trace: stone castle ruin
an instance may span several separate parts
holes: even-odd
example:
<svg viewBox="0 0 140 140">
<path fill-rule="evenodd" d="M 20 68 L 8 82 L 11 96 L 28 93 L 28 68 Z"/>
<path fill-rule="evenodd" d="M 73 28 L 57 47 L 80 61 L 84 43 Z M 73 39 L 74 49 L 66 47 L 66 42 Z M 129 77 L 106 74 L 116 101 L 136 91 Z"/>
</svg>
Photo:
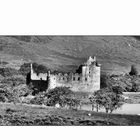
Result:
<svg viewBox="0 0 140 140">
<path fill-rule="evenodd" d="M 69 87 L 72 91 L 77 92 L 92 92 L 96 91 L 100 89 L 100 77 L 101 65 L 97 63 L 96 58 L 97 57 L 92 58 L 91 55 L 85 64 L 81 65 L 81 73 L 72 73 L 66 74 L 68 73 L 63 74 L 61 73 L 55 74 L 48 71 L 48 73 L 42 73 L 38 74 L 34 72 L 32 64 L 31 65 L 31 81 L 43 81 L 47 83 L 47 89 L 52 89 L 56 87 Z"/>
</svg>

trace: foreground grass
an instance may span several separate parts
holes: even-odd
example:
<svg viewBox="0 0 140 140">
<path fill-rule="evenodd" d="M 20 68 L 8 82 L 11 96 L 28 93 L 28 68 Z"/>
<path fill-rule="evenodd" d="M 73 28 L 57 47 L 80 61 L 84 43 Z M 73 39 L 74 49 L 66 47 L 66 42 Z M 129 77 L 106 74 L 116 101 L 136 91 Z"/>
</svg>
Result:
<svg viewBox="0 0 140 140">
<path fill-rule="evenodd" d="M 33 125 L 37 125 L 64 126 L 68 126 L 73 125 L 77 126 L 82 125 L 82 126 L 93 125 L 91 126 L 97 125 L 101 126 L 105 125 L 140 125 L 140 116 L 134 115 L 128 115 L 110 114 L 100 113 L 88 111 L 81 110 L 75 111 L 77 110 L 69 110 L 51 107 L 32 106 L 30 105 L 16 104 L 1 103 L 0 106 L 0 125 L 26 125 L 32 126 Z M 91 115 L 89 116 L 88 114 L 90 113 Z"/>
</svg>

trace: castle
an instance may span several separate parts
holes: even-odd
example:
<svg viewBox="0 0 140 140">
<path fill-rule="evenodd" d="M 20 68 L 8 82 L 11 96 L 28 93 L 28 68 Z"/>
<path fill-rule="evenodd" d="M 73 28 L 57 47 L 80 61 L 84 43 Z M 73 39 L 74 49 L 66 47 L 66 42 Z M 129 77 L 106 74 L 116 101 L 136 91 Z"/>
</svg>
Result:
<svg viewBox="0 0 140 140">
<path fill-rule="evenodd" d="M 47 81 L 48 85 L 47 89 L 52 89 L 56 87 L 69 87 L 72 91 L 79 92 L 92 92 L 96 91 L 100 89 L 100 75 L 101 65 L 97 63 L 96 58 L 97 57 L 93 57 L 92 59 L 91 55 L 85 64 L 81 65 L 81 73 L 74 73 L 66 74 L 68 73 L 63 74 L 61 73 L 55 74 L 48 71 L 48 73 L 42 73 L 38 74 L 34 72 L 32 64 L 31 65 L 31 79 L 32 81 L 36 80 L 40 81 Z"/>
</svg>

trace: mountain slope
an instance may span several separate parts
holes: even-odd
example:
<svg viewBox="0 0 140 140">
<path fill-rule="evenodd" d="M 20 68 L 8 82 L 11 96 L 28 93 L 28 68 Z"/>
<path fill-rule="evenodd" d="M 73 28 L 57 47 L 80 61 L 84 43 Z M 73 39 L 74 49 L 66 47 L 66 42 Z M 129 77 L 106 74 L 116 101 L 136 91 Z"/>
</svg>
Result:
<svg viewBox="0 0 140 140">
<path fill-rule="evenodd" d="M 7 61 L 12 64 L 19 64 L 19 65 L 23 62 L 27 62 L 31 61 L 43 64 L 50 68 L 59 70 L 68 71 L 74 70 L 90 56 L 97 56 L 97 60 L 102 64 L 102 71 L 112 73 L 121 73 L 130 71 L 130 66 L 133 64 L 137 65 L 138 69 L 140 69 L 140 42 L 137 38 L 128 36 L 0 36 L 0 57 L 2 60 Z"/>
</svg>

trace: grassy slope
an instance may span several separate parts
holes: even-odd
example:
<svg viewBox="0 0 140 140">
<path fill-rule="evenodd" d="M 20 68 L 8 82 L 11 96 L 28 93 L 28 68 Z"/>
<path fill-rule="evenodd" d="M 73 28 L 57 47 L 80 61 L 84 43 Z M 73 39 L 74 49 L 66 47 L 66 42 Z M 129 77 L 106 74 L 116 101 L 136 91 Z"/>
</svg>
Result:
<svg viewBox="0 0 140 140">
<path fill-rule="evenodd" d="M 16 65 L 16 64 L 21 63 L 25 61 L 35 61 L 43 64 L 51 68 L 56 69 L 60 69 L 66 71 L 74 70 L 78 65 L 82 63 L 90 56 L 96 55 L 99 61 L 102 65 L 102 70 L 106 72 L 116 72 L 120 73 L 129 71 L 131 64 L 136 64 L 139 69 L 140 64 L 139 59 L 140 61 L 140 41 L 135 39 L 134 37 L 114 36 L 9 36 L 5 37 L 0 36 L 0 57 L 9 62 Z"/>
<path fill-rule="evenodd" d="M 0 125 L 69 125 L 95 125 L 140 125 L 140 116 L 132 115 L 118 115 L 116 114 L 108 115 L 104 113 L 99 113 L 81 110 L 77 111 L 75 110 L 71 110 L 59 109 L 51 107 L 42 107 L 22 105 L 18 105 L 2 103 L 0 105 Z M 88 116 L 89 113 L 91 113 L 91 116 Z"/>
</svg>

